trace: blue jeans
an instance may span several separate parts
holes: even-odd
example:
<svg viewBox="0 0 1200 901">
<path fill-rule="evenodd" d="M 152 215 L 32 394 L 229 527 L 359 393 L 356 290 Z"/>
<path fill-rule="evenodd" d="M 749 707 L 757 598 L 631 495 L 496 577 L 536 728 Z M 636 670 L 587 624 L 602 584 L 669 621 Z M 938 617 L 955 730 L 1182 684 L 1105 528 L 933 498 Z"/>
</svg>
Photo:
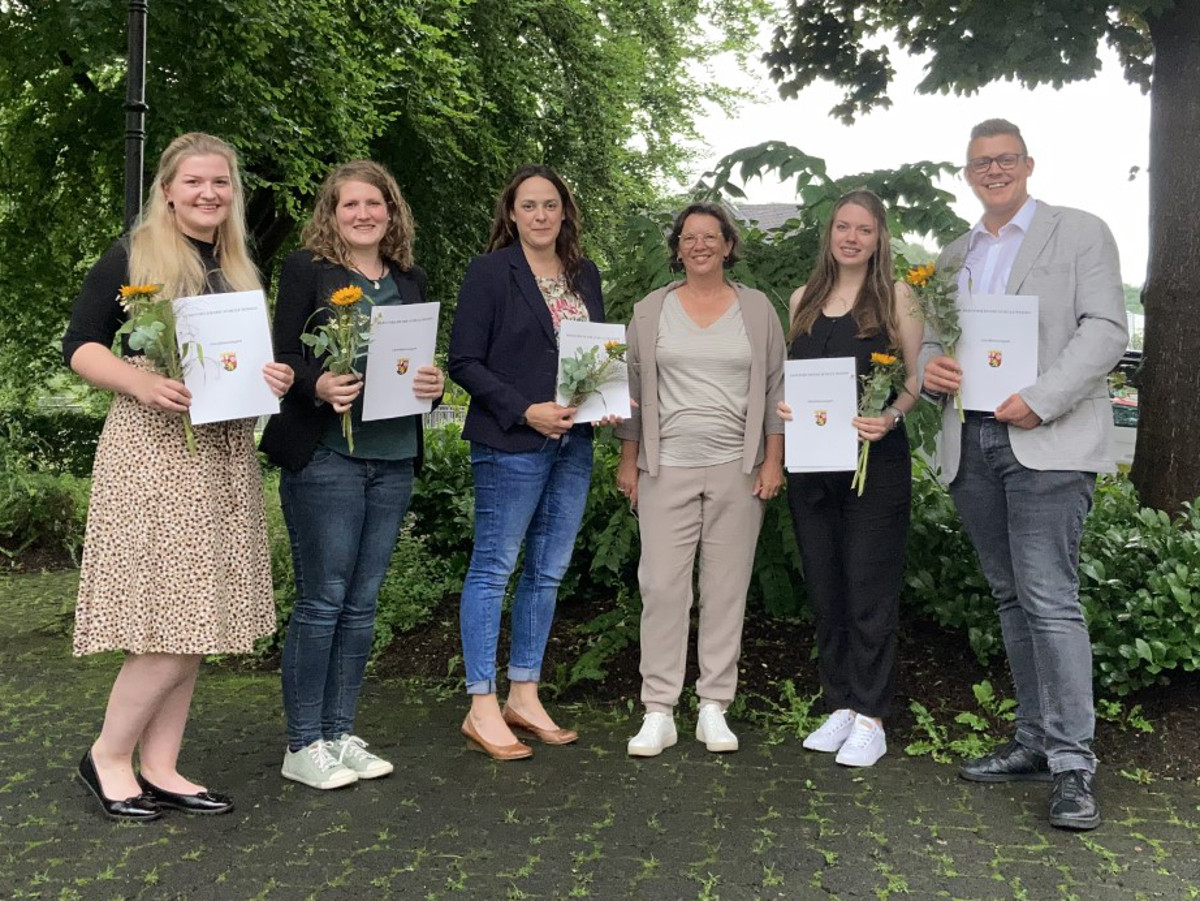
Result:
<svg viewBox="0 0 1200 901">
<path fill-rule="evenodd" d="M 592 468 L 592 438 L 569 433 L 558 440 L 547 440 L 541 450 L 518 453 L 503 452 L 472 441 L 471 449 L 475 494 L 475 543 L 461 598 L 460 623 L 468 694 L 496 693 L 496 660 L 502 602 L 523 541 L 525 545 L 524 567 L 517 585 L 512 611 L 512 635 L 508 676 L 511 681 L 540 681 L 541 665 L 555 609 L 558 588 L 567 569 L 586 503 Z"/>
<path fill-rule="evenodd" d="M 413 490 L 413 460 L 389 461 L 353 459 L 319 446 L 308 464 L 298 472 L 282 471 L 279 495 L 291 542 L 297 597 L 292 613 L 281 660 L 283 691 L 289 746 L 294 750 L 318 739 L 336 739 L 343 733 L 353 733 L 354 720 L 365 667 L 372 645 L 377 600 Z"/>
<path fill-rule="evenodd" d="M 1091 645 L 1079 595 L 1078 562 L 1084 521 L 1091 508 L 1096 474 L 1076 471 L 1040 471 L 1026 468 L 1014 457 L 1006 425 L 991 418 L 971 418 L 964 425 L 960 468 L 950 490 L 996 600 L 1018 702 L 1016 741 L 1047 756 L 1052 772 L 1076 769 L 1095 770 L 1096 760 L 1091 748 L 1094 731 Z"/>
</svg>

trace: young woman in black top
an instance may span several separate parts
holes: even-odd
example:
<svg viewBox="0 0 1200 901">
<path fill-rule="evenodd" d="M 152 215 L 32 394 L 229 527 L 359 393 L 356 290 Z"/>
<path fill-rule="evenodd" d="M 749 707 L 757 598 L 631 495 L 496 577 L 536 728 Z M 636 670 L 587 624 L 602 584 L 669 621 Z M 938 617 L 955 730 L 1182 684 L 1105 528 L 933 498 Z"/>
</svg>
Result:
<svg viewBox="0 0 1200 901">
<path fill-rule="evenodd" d="M 857 189 L 838 199 L 825 229 L 814 274 L 790 299 L 790 359 L 854 357 L 859 377 L 869 372 L 872 352 L 900 355 L 906 368 L 905 391 L 894 397 L 882 416 L 854 419 L 860 440 L 873 442 L 865 491 L 861 497 L 850 486 L 851 472 L 789 473 L 787 493 L 816 622 L 819 670 L 829 718 L 803 742 L 806 749 L 838 753 L 837 762 L 849 766 L 871 766 L 887 750 L 882 720 L 888 713 L 892 693 L 898 607 L 904 567 L 911 494 L 909 451 L 902 420 L 917 402 L 917 359 L 923 332 L 908 285 L 892 282 L 893 265 L 885 206 L 873 192 Z M 780 413 L 790 419 L 790 411 L 782 404 Z"/>
<path fill-rule="evenodd" d="M 228 143 L 206 134 L 188 133 L 174 140 L 163 153 L 143 214 L 129 237 L 114 244 L 88 273 L 63 340 L 64 357 L 72 369 L 96 387 L 115 392 L 97 450 L 80 578 L 74 641 L 76 655 L 119 649 L 128 653 L 111 692 L 101 733 L 81 762 L 79 773 L 111 818 L 154 820 L 165 806 L 197 813 L 224 813 L 232 808 L 231 800 L 179 774 L 176 765 L 199 664 L 204 654 L 252 651 L 254 640 L 275 630 L 275 618 L 260 476 L 253 445 L 253 419 L 195 426 L 196 454 L 188 452 L 180 417 L 192 399 L 183 383 L 166 377 L 126 346 L 119 357 L 109 349 L 126 315 L 119 302 L 122 285 L 158 284 L 169 298 L 261 287 L 246 249 L 242 195 L 236 153 Z M 290 366 L 269 362 L 262 376 L 277 395 L 285 394 L 294 377 Z M 139 773 L 132 766 L 135 748 L 139 753 Z"/>
<path fill-rule="evenodd" d="M 329 176 L 318 194 L 312 219 L 303 232 L 304 247 L 284 260 L 276 306 L 273 334 L 280 357 L 297 371 L 296 387 L 264 432 L 261 448 L 281 468 L 280 497 L 291 540 L 297 598 L 291 615 L 281 663 L 288 741 L 281 772 L 284 777 L 318 789 L 332 789 L 391 773 L 394 765 L 366 749 L 367 743 L 355 735 L 355 714 L 367 659 L 372 646 L 377 598 L 407 510 L 422 449 L 422 424 L 420 415 L 362 422 L 362 382 L 357 376 L 331 374 L 300 338 L 329 310 L 333 291 L 357 285 L 375 306 L 425 301 L 425 274 L 413 261 L 414 222 L 394 177 L 378 163 L 361 159 L 338 167 Z M 413 387 L 416 397 L 436 399 L 442 395 L 443 375 L 435 366 L 422 366 L 415 373 Z M 354 450 L 342 434 L 340 413 L 352 411 Z M 365 371 L 365 348 L 358 369 Z"/>
</svg>

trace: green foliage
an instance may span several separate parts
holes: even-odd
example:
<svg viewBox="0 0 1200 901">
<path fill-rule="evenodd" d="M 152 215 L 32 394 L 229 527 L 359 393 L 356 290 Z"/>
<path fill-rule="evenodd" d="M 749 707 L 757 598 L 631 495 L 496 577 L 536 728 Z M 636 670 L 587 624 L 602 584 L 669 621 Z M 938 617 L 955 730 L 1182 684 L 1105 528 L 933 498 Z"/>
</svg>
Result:
<svg viewBox="0 0 1200 901">
<path fill-rule="evenodd" d="M 914 714 L 917 738 L 904 749 L 908 755 L 929 755 L 939 762 L 948 763 L 952 758 L 971 759 L 987 755 L 1003 743 L 1011 732 L 1017 704 L 1014 699 L 997 697 L 989 680 L 971 686 L 979 709 L 961 711 L 954 716 L 953 723 L 956 729 L 938 722 L 934 715 L 923 705 L 915 700 L 910 703 L 910 711 Z"/>
<path fill-rule="evenodd" d="M 842 0 L 793 0 L 783 13 L 764 60 L 783 97 L 793 97 L 817 80 L 829 80 L 846 91 L 831 113 L 846 122 L 873 109 L 891 106 L 887 93 L 895 73 L 887 47 L 869 43 L 886 34 L 911 54 L 930 54 L 918 92 L 971 94 L 994 80 L 1016 81 L 1029 88 L 1044 84 L 1060 87 L 1065 83 L 1092 78 L 1100 69 L 1098 46 L 1102 39 L 1117 49 L 1129 79 L 1148 90 L 1153 50 L 1145 17 L 1158 15 L 1175 5 L 1173 0 L 1079 3 L 1072 0 L 1024 0 L 1014 3 L 931 4 L 928 0 L 875 0 L 850 4 Z"/>
<path fill-rule="evenodd" d="M 153 3 L 149 15 L 147 80 L 149 169 L 168 142 L 181 131 L 204 130 L 223 136 L 239 149 L 245 169 L 248 219 L 259 263 L 266 272 L 292 243 L 324 175 L 336 163 L 368 155 L 392 167 L 418 221 L 417 257 L 430 276 L 431 298 L 451 305 L 467 258 L 482 250 L 495 197 L 509 172 L 526 161 L 549 162 L 571 180 L 585 213 L 589 250 L 601 263 L 624 252 L 614 233 L 630 209 L 648 204 L 664 177 L 682 177 L 695 117 L 712 104 L 727 105 L 736 94 L 711 79 L 695 79 L 696 67 L 726 51 L 745 54 L 768 7 L 765 0 L 514 0 L 507 2 L 382 0 L 215 0 L 206 4 Z M 55 344 L 86 268 L 121 230 L 127 4 L 119 0 L 11 0 L 0 5 L 0 291 L 12 299 L 0 341 L 0 379 L 39 383 L 60 366 Z"/>
<path fill-rule="evenodd" d="M 66 473 L 31 471 L 24 456 L 9 452 L 9 448 L 0 448 L 0 557 L 11 562 L 33 552 L 45 552 L 55 557 L 68 556 L 76 562 L 81 547 L 89 494 L 89 480 Z"/>
<path fill-rule="evenodd" d="M 425 538 L 429 551 L 447 562 L 459 588 L 467 571 L 474 534 L 473 484 L 469 443 L 461 439 L 461 426 L 456 422 L 424 431 L 425 448 L 422 472 L 416 483 L 410 509 L 415 521 L 414 530 Z"/>
<path fill-rule="evenodd" d="M 82 478 L 90 476 L 97 442 L 105 419 L 88 412 L 66 409 L 34 410 L 8 407 L 3 413 L 8 445 L 4 455 L 6 459 L 20 458 L 22 467 L 41 473 L 66 473 Z"/>
</svg>

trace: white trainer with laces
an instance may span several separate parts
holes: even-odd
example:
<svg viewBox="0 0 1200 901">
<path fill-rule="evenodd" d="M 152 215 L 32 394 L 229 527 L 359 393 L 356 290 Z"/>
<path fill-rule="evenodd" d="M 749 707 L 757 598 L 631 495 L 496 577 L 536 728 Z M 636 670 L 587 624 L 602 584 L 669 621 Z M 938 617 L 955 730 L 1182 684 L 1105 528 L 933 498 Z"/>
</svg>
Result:
<svg viewBox="0 0 1200 901">
<path fill-rule="evenodd" d="M 354 771 L 360 779 L 367 780 L 385 776 L 393 772 L 394 768 L 393 764 L 366 750 L 367 743 L 359 737 L 344 732 L 340 738 L 330 742 L 330 751 L 340 763 Z"/>
<path fill-rule="evenodd" d="M 737 751 L 739 746 L 737 736 L 729 729 L 721 706 L 714 702 L 705 702 L 700 705 L 695 738 L 705 744 L 708 751 L 717 753 Z"/>
<path fill-rule="evenodd" d="M 846 707 L 832 712 L 821 725 L 803 740 L 803 747 L 810 750 L 829 753 L 838 751 L 850 736 L 856 717 L 856 712 Z"/>
<path fill-rule="evenodd" d="M 358 774 L 343 764 L 330 752 L 329 743 L 319 739 L 297 751 L 286 751 L 280 774 L 286 778 L 322 790 L 336 789 L 358 781 Z"/>
<path fill-rule="evenodd" d="M 665 713 L 652 711 L 645 714 L 642 726 L 637 735 L 630 739 L 627 746 L 627 752 L 630 756 L 643 757 L 658 756 L 666 748 L 673 746 L 677 743 L 677 732 L 673 716 Z"/>
<path fill-rule="evenodd" d="M 884 729 L 870 718 L 859 714 L 856 718 L 850 734 L 837 754 L 836 763 L 852 767 L 866 767 L 874 765 L 887 751 Z"/>
</svg>

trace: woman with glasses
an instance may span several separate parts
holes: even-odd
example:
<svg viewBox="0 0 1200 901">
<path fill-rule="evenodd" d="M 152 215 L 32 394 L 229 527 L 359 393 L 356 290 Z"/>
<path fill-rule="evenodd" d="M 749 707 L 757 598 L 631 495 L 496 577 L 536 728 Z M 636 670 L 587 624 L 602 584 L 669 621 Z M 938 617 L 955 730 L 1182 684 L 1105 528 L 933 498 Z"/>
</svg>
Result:
<svg viewBox="0 0 1200 901">
<path fill-rule="evenodd" d="M 808 282 L 793 294 L 790 305 L 789 356 L 793 359 L 854 357 L 859 378 L 870 372 L 872 354 L 901 355 L 906 369 L 905 388 L 878 417 L 859 417 L 852 420 L 861 441 L 872 442 L 866 486 L 861 497 L 851 486 L 851 472 L 788 473 L 788 499 L 816 624 L 819 669 L 825 704 L 832 713 L 803 743 L 806 749 L 837 754 L 836 762 L 849 766 L 872 766 L 887 750 L 882 720 L 890 713 L 899 600 L 904 567 L 911 494 L 910 455 L 902 418 L 915 406 L 918 383 L 917 361 L 923 329 L 907 285 L 892 282 L 893 267 L 885 206 L 873 192 L 857 189 L 838 199 L 823 234 L 816 267 Z M 792 411 L 784 403 L 779 412 L 788 420 Z"/>
<path fill-rule="evenodd" d="M 629 755 L 650 757 L 677 743 L 674 711 L 683 688 L 692 601 L 693 569 L 699 552 L 698 719 L 695 736 L 712 752 L 737 751 L 738 740 L 725 721 L 725 711 L 735 696 L 745 602 L 765 503 L 783 487 L 783 424 L 777 413 L 783 385 L 784 342 L 780 319 L 765 294 L 728 280 L 725 269 L 738 259 L 739 236 L 730 215 L 721 205 L 696 202 L 677 214 L 668 239 L 672 267 L 684 276 L 637 303 L 627 335 L 631 395 L 639 406 L 617 432 L 623 443 L 616 483 L 638 513 L 641 542 L 639 581 L 643 604 L 641 624 L 641 699 L 646 711 L 641 729 L 628 743 Z"/>
</svg>

